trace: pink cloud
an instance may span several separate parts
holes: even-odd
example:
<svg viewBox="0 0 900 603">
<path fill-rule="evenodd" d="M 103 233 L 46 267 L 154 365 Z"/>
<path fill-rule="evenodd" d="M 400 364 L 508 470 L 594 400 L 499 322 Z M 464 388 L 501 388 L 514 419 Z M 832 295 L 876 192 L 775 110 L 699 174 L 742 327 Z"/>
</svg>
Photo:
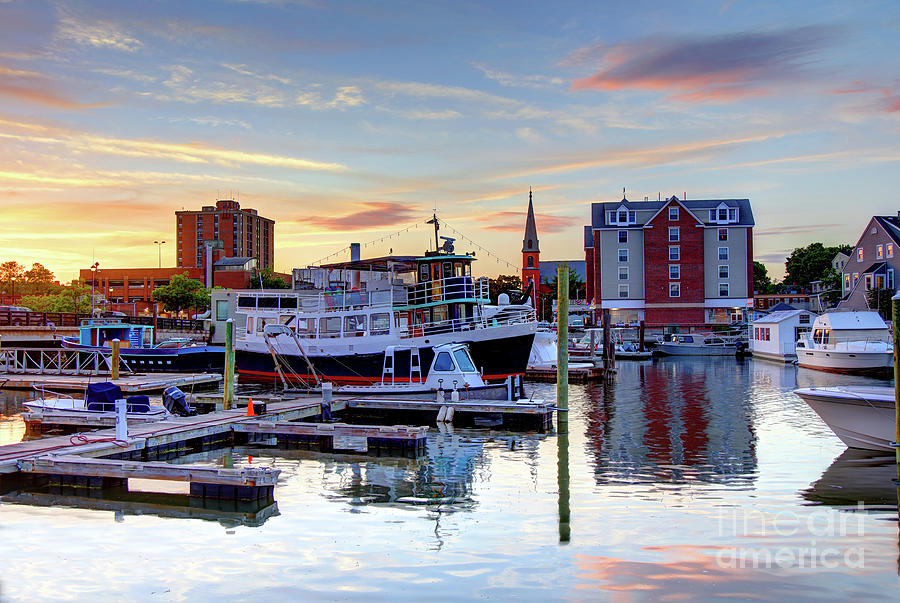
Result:
<svg viewBox="0 0 900 603">
<path fill-rule="evenodd" d="M 524 232 L 526 216 L 525 212 L 501 211 L 483 217 L 482 221 L 492 224 L 483 228 L 487 230 L 509 232 Z M 539 213 L 534 215 L 539 236 L 543 233 L 552 233 L 561 232 L 574 225 L 579 223 L 580 218 L 568 216 L 559 216 Z"/>
<path fill-rule="evenodd" d="M 312 224 L 328 230 L 340 231 L 358 228 L 385 227 L 408 224 L 418 216 L 419 212 L 405 204 L 382 202 L 363 202 L 359 210 L 342 216 L 332 217 L 321 216 L 298 219 L 297 221 Z"/>
</svg>

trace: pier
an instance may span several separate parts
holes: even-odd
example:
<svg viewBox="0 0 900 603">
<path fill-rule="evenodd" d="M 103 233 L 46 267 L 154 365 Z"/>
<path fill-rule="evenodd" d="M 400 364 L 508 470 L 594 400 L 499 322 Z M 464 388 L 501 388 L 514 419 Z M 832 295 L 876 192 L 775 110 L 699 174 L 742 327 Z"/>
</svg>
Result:
<svg viewBox="0 0 900 603">
<path fill-rule="evenodd" d="M 130 374 L 111 380 L 127 394 L 138 394 L 161 391 L 170 386 L 185 387 L 207 387 L 216 386 L 222 379 L 221 375 L 213 373 L 153 373 L 151 374 Z M 39 389 L 43 388 L 62 391 L 78 391 L 85 390 L 89 384 L 108 379 L 108 375 L 93 376 L 85 375 L 66 375 L 18 374 L 0 373 L 0 387 L 7 389 Z"/>
</svg>

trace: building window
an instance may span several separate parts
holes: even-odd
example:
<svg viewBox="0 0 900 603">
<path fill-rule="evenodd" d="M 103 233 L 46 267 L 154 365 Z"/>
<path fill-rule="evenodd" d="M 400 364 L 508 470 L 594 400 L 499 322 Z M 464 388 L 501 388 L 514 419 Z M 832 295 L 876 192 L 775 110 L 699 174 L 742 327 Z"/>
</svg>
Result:
<svg viewBox="0 0 900 603">
<path fill-rule="evenodd" d="M 719 296 L 722 297 L 728 297 L 729 293 L 729 284 L 727 283 L 719 283 Z"/>
<path fill-rule="evenodd" d="M 676 242 L 680 241 L 680 227 L 669 227 L 668 232 L 668 242 Z"/>
<path fill-rule="evenodd" d="M 534 265 L 534 257 L 529 255 L 527 258 L 527 267 L 532 268 Z"/>
<path fill-rule="evenodd" d="M 870 274 L 865 274 L 864 277 L 864 290 L 868 290 L 872 288 L 872 275 Z"/>
<path fill-rule="evenodd" d="M 680 261 L 680 246 L 669 246 L 669 261 Z"/>
<path fill-rule="evenodd" d="M 668 211 L 669 219 L 671 221 L 678 221 L 679 219 L 679 208 L 677 207 L 670 207 Z"/>
<path fill-rule="evenodd" d="M 626 230 L 619 230 L 618 233 L 618 242 L 621 243 L 627 243 L 628 241 L 628 231 Z"/>
<path fill-rule="evenodd" d="M 853 273 L 852 280 L 852 285 L 855 287 L 857 285 L 859 278 L 859 273 Z"/>
<path fill-rule="evenodd" d="M 618 249 L 618 261 L 623 262 L 627 262 L 628 260 L 628 249 L 626 248 L 621 248 L 623 249 Z"/>
<path fill-rule="evenodd" d="M 619 210 L 617 213 L 617 221 L 620 223 L 627 223 L 627 211 L 625 210 Z"/>
<path fill-rule="evenodd" d="M 727 265 L 720 265 L 718 266 L 718 270 L 719 278 L 722 279 L 728 279 L 729 277 L 729 266 Z"/>
<path fill-rule="evenodd" d="M 876 250 L 876 258 L 879 259 L 883 259 L 884 255 L 883 256 L 884 250 L 884 246 L 882 245 L 877 245 Z"/>
<path fill-rule="evenodd" d="M 676 264 L 669 264 L 669 280 L 680 280 L 680 265 Z"/>
<path fill-rule="evenodd" d="M 759 327 L 755 327 L 754 330 L 754 338 L 755 340 L 759 340 L 760 338 L 759 331 L 760 331 Z"/>
<path fill-rule="evenodd" d="M 864 251 L 862 247 L 861 247 L 857 249 L 857 261 L 859 262 L 863 262 L 864 260 Z"/>
<path fill-rule="evenodd" d="M 844 289 L 849 290 L 851 285 L 850 282 L 851 277 L 849 273 L 848 273 L 844 275 Z"/>
<path fill-rule="evenodd" d="M 718 230 L 718 240 L 721 242 L 728 241 L 728 229 L 726 228 L 721 228 L 719 229 Z"/>
<path fill-rule="evenodd" d="M 718 259 L 721 260 L 728 260 L 729 258 L 729 248 L 727 247 L 719 247 L 718 250 Z"/>
<path fill-rule="evenodd" d="M 892 259 L 893 255 L 893 244 L 888 242 L 887 247 L 887 257 Z"/>
<path fill-rule="evenodd" d="M 799 325 L 800 324 L 809 324 L 810 322 L 810 315 L 808 314 L 802 314 L 798 316 Z"/>
<path fill-rule="evenodd" d="M 680 297 L 680 283 L 674 282 L 669 282 L 669 297 Z"/>
<path fill-rule="evenodd" d="M 629 298 L 629 285 L 625 284 L 620 284 L 618 287 L 618 298 Z"/>
<path fill-rule="evenodd" d="M 620 267 L 618 270 L 618 280 L 628 280 L 629 274 L 629 268 L 627 267 Z"/>
<path fill-rule="evenodd" d="M 722 208 L 718 210 L 718 221 L 723 222 L 727 222 L 728 218 L 728 209 L 726 208 Z"/>
</svg>

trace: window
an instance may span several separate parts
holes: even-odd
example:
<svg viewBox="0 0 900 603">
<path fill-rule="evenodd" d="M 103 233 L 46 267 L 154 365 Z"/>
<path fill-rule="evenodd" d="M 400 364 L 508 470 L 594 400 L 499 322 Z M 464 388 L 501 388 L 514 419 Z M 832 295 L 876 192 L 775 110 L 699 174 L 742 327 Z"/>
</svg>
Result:
<svg viewBox="0 0 900 603">
<path fill-rule="evenodd" d="M 531 268 L 532 267 L 534 266 L 534 257 L 529 255 L 527 258 L 527 267 Z"/>
<path fill-rule="evenodd" d="M 680 283 L 673 283 L 669 282 L 669 297 L 680 297 Z"/>
<path fill-rule="evenodd" d="M 618 249 L 618 261 L 623 262 L 627 262 L 628 260 L 628 249 L 626 248 L 621 248 L 623 249 Z"/>
<path fill-rule="evenodd" d="M 754 338 L 755 340 L 759 340 L 760 338 L 760 331 L 759 327 L 755 327 L 754 330 Z"/>
<path fill-rule="evenodd" d="M 719 296 L 722 297 L 728 297 L 729 293 L 729 284 L 727 283 L 719 283 Z"/>
<path fill-rule="evenodd" d="M 728 229 L 726 228 L 721 228 L 719 229 L 718 230 L 718 240 L 721 242 L 728 241 Z"/>
<path fill-rule="evenodd" d="M 344 336 L 364 336 L 366 329 L 367 316 L 363 314 L 361 315 L 349 315 L 344 317 Z"/>
<path fill-rule="evenodd" d="M 635 223 L 636 221 L 636 212 L 634 211 L 628 211 L 628 223 Z"/>
<path fill-rule="evenodd" d="M 718 250 L 718 259 L 721 260 L 728 260 L 729 258 L 729 248 L 727 247 L 719 247 Z"/>
<path fill-rule="evenodd" d="M 619 210 L 617 213 L 617 221 L 620 223 L 627 223 L 627 211 L 625 210 Z"/>
<path fill-rule="evenodd" d="M 857 261 L 859 262 L 863 262 L 864 260 L 864 252 L 863 248 L 859 248 L 858 250 L 857 248 Z"/>
<path fill-rule="evenodd" d="M 872 288 L 872 275 L 870 274 L 865 274 L 864 277 L 864 286 L 865 290 L 868 290 Z"/>
<path fill-rule="evenodd" d="M 720 265 L 718 266 L 718 270 L 719 278 L 722 279 L 728 279 L 729 277 L 729 266 L 727 265 Z"/>
<path fill-rule="evenodd" d="M 887 257 L 892 259 L 893 255 L 893 244 L 888 242 L 887 247 Z"/>
<path fill-rule="evenodd" d="M 620 267 L 618 270 L 618 280 L 628 280 L 629 274 L 629 268 L 627 267 Z"/>
<path fill-rule="evenodd" d="M 680 246 L 669 246 L 669 261 L 680 261 Z"/>
<path fill-rule="evenodd" d="M 670 207 L 668 211 L 669 219 L 671 221 L 678 221 L 679 219 L 679 208 L 677 207 Z"/>
<path fill-rule="evenodd" d="M 680 280 L 680 265 L 676 264 L 672 265 L 669 265 L 669 280 Z"/>
<path fill-rule="evenodd" d="M 389 333 L 390 325 L 390 313 L 373 313 L 371 316 L 371 328 L 370 333 L 373 335 L 383 335 Z"/>
<path fill-rule="evenodd" d="M 738 212 L 737 208 L 729 208 L 728 212 L 729 214 L 729 221 L 732 222 L 737 222 L 737 218 Z"/>
<path fill-rule="evenodd" d="M 216 321 L 223 321 L 228 319 L 228 306 L 229 308 L 228 300 L 216 300 Z"/>
<path fill-rule="evenodd" d="M 894 270 L 892 269 L 888 269 L 887 272 L 887 285 L 886 285 L 888 289 L 894 290 Z"/>
<path fill-rule="evenodd" d="M 625 284 L 625 285 L 620 284 L 618 287 L 618 297 L 621 298 L 628 298 L 629 296 L 629 285 Z"/>
<path fill-rule="evenodd" d="M 676 242 L 680 241 L 680 227 L 669 227 L 668 232 L 668 238 L 669 242 Z"/>
<path fill-rule="evenodd" d="M 440 352 L 434 362 L 433 366 L 433 370 L 440 371 L 454 371 L 455 366 L 451 357 L 448 352 Z"/>
<path fill-rule="evenodd" d="M 856 286 L 858 282 L 859 278 L 859 273 L 853 273 L 852 280 L 852 286 Z"/>
<path fill-rule="evenodd" d="M 770 328 L 767 328 L 763 329 L 764 333 L 764 337 L 765 341 L 769 341 L 770 339 Z"/>
<path fill-rule="evenodd" d="M 463 349 L 456 349 L 453 354 L 457 364 L 462 372 L 476 372 L 476 369 L 467 351 Z"/>
<path fill-rule="evenodd" d="M 618 242 L 621 243 L 627 243 L 628 241 L 628 231 L 626 230 L 619 230 L 618 233 Z"/>
<path fill-rule="evenodd" d="M 850 279 L 851 277 L 849 273 L 844 275 L 844 289 L 845 289 L 849 290 L 851 285 L 850 283 Z"/>
<path fill-rule="evenodd" d="M 884 250 L 884 246 L 882 245 L 877 245 L 876 248 L 876 258 L 879 259 L 883 259 L 884 255 L 883 256 Z"/>
<path fill-rule="evenodd" d="M 810 322 L 810 315 L 808 314 L 802 314 L 798 316 L 798 320 L 799 324 L 809 324 Z"/>
<path fill-rule="evenodd" d="M 722 208 L 718 210 L 718 221 L 723 222 L 727 221 L 728 219 L 728 209 L 726 208 Z"/>
</svg>

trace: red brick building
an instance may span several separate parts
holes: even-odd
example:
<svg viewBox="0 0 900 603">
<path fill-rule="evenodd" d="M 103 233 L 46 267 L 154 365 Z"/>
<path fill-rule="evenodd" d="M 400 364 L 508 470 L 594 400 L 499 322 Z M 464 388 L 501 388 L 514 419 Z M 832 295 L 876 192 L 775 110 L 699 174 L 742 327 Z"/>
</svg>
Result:
<svg viewBox="0 0 900 603">
<path fill-rule="evenodd" d="M 533 308 L 538 308 L 537 302 L 541 282 L 540 269 L 540 253 L 532 200 L 532 192 L 529 190 L 529 201 L 527 213 L 525 233 L 522 251 L 523 255 L 522 276 L 523 290 L 527 290 L 528 286 L 532 285 L 530 293 Z"/>
<path fill-rule="evenodd" d="M 236 200 L 217 200 L 215 206 L 205 206 L 200 210 L 176 211 L 176 230 L 177 236 L 176 267 L 205 268 L 205 242 L 211 242 L 213 264 L 222 258 L 235 257 L 256 258 L 259 269 L 274 268 L 274 220 L 259 216 L 255 209 L 242 209 Z"/>
</svg>

